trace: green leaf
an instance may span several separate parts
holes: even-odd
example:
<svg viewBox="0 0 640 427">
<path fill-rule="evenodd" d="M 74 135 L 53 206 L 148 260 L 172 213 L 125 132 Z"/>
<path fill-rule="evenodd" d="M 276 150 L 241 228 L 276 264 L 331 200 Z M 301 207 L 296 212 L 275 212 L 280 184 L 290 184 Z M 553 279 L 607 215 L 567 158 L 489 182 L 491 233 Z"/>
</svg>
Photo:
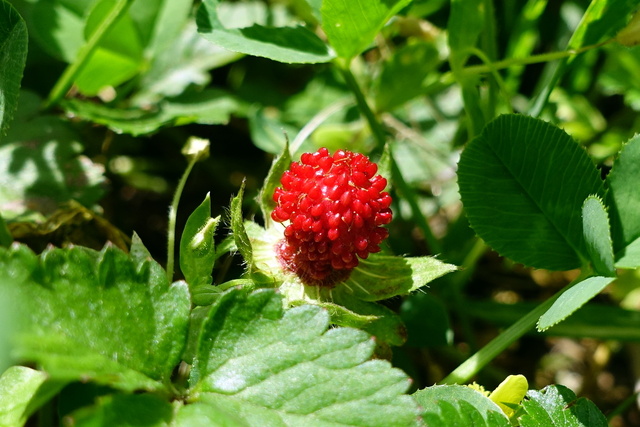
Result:
<svg viewBox="0 0 640 427">
<path fill-rule="evenodd" d="M 90 1 L 85 3 L 85 7 L 80 10 L 65 2 L 59 1 L 39 1 L 34 3 L 31 11 L 30 34 L 46 52 L 56 58 L 68 63 L 72 63 L 85 41 L 83 32 L 85 24 L 84 14 L 91 5 Z"/>
<path fill-rule="evenodd" d="M 0 280 L 2 286 L 20 290 L 25 299 L 21 309 L 31 317 L 28 328 L 20 338 L 16 351 L 21 358 L 39 363 L 52 379 L 93 381 L 129 391 L 141 389 L 160 390 L 168 383 L 174 368 L 179 362 L 185 343 L 190 302 L 186 284 L 180 282 L 169 285 L 164 271 L 155 261 L 145 260 L 141 263 L 131 259 L 123 252 L 109 245 L 99 252 L 80 247 L 65 249 L 49 249 L 38 257 L 24 246 L 13 246 L 9 251 L 0 247 L 0 272 L 13 278 L 9 281 Z"/>
<path fill-rule="evenodd" d="M 432 257 L 403 257 L 372 254 L 367 260 L 360 260 L 359 266 L 354 269 L 348 279 L 343 283 L 355 297 L 367 301 L 377 301 L 412 292 L 420 288 L 433 280 L 457 269 L 454 265 L 444 263 Z"/>
<path fill-rule="evenodd" d="M 118 133 L 126 133 L 136 136 L 151 133 L 165 126 L 180 126 L 193 123 L 206 124 L 226 124 L 232 114 L 242 110 L 242 104 L 233 96 L 223 91 L 214 89 L 207 89 L 200 92 L 188 92 L 174 98 L 165 99 L 149 109 L 136 108 L 126 109 L 117 109 L 92 102 L 73 99 L 60 103 L 68 113 L 83 119 L 107 126 Z"/>
<path fill-rule="evenodd" d="M 44 384 L 48 377 L 46 373 L 29 368 L 20 366 L 13 366 L 6 370 L 0 377 L 0 426 L 19 426 L 24 425 L 31 412 L 38 407 L 30 409 L 30 406 L 40 387 Z"/>
<path fill-rule="evenodd" d="M 249 27 L 239 28 L 224 28 L 218 13 L 218 7 L 220 3 L 218 0 L 204 0 L 197 12 L 197 19 L 198 31 L 202 37 L 213 43 L 231 51 L 268 58 L 277 61 L 287 63 L 320 63 L 330 61 L 333 57 L 326 44 L 312 32 L 303 26 L 287 27 L 271 27 L 255 24 Z"/>
<path fill-rule="evenodd" d="M 138 33 L 130 14 L 125 14 L 112 25 L 102 37 L 94 52 L 75 78 L 75 84 L 80 92 L 87 96 L 95 96 L 104 88 L 117 86 L 135 76 L 142 69 L 143 49 Z M 95 3 L 86 20 L 84 35 L 86 40 L 90 40 L 93 34 L 103 23 L 113 8 L 113 0 L 102 0 Z"/>
<path fill-rule="evenodd" d="M 634 269 L 640 266 L 640 237 L 628 245 L 621 251 L 617 255 L 619 258 L 615 265 L 618 268 L 623 268 Z"/>
<path fill-rule="evenodd" d="M 543 331 L 558 323 L 566 318 L 581 307 L 600 292 L 608 285 L 615 280 L 615 277 L 608 277 L 595 276 L 586 279 L 576 284 L 561 295 L 545 313 L 540 317 L 537 327 L 539 331 Z"/>
<path fill-rule="evenodd" d="M 181 407 L 177 412 L 173 422 L 176 427 L 209 426 L 222 427 L 251 427 L 248 423 L 228 408 L 217 405 L 213 402 L 198 402 Z"/>
<path fill-rule="evenodd" d="M 288 139 L 287 135 L 296 135 L 297 128 L 283 122 L 276 117 L 271 117 L 266 114 L 263 109 L 252 108 L 248 113 L 249 127 L 251 135 L 251 139 L 255 146 L 266 152 L 274 154 L 279 154 L 283 152 L 284 146 L 288 143 Z"/>
<path fill-rule="evenodd" d="M 168 426 L 173 417 L 173 410 L 171 405 L 167 400 L 151 394 L 116 394 L 100 397 L 95 405 L 80 409 L 67 416 L 72 421 L 74 426 L 83 427 L 108 426 L 130 426 L 163 427 Z"/>
<path fill-rule="evenodd" d="M 471 49 L 475 47 L 477 40 L 485 25 L 485 3 L 481 0 L 452 0 L 451 5 L 451 9 L 447 26 L 448 42 L 451 52 L 450 60 L 454 68 L 462 67 L 471 53 Z"/>
<path fill-rule="evenodd" d="M 545 121 L 518 115 L 503 115 L 488 124 L 480 135 L 468 144 L 461 156 L 458 172 L 460 192 L 470 224 L 477 234 L 500 254 L 525 265 L 552 270 L 567 270 L 580 267 L 585 259 L 589 258 L 583 234 L 582 223 L 575 213 L 580 211 L 584 200 L 590 195 L 602 194 L 602 183 L 597 170 L 583 149 L 563 131 Z"/>
<path fill-rule="evenodd" d="M 376 343 L 365 333 L 351 328 L 334 328 L 328 330 L 329 316 L 326 311 L 314 306 L 299 306 L 283 312 L 282 298 L 272 290 L 261 290 L 251 293 L 236 288 L 225 294 L 213 307 L 203 326 L 196 359 L 191 374 L 192 393 L 214 403 L 247 420 L 249 425 L 333 426 L 346 425 L 373 426 L 391 420 L 397 425 L 414 425 L 417 421 L 417 408 L 411 397 L 403 395 L 409 385 L 408 378 L 399 370 L 392 368 L 387 361 L 369 359 Z"/>
<path fill-rule="evenodd" d="M 375 103 L 377 111 L 389 111 L 420 95 L 423 83 L 430 73 L 437 68 L 440 63 L 438 50 L 433 43 L 419 42 L 404 46 L 395 51 L 391 57 L 385 61 L 381 74 L 375 85 L 376 89 Z"/>
<path fill-rule="evenodd" d="M 28 38 L 25 22 L 11 4 L 5 1 L 1 0 L 0 5 L 0 138 L 6 132 L 17 108 L 21 82 L 26 61 Z"/>
<path fill-rule="evenodd" d="M 138 91 L 132 96 L 131 104 L 139 107 L 147 108 L 163 101 L 164 98 L 180 96 L 191 85 L 198 87 L 205 87 L 209 84 L 211 79 L 210 70 L 223 66 L 242 57 L 242 55 L 235 52 L 231 52 L 209 42 L 198 35 L 195 22 L 190 20 L 180 33 L 175 35 L 171 44 L 162 49 L 152 56 L 152 61 L 148 70 L 141 76 Z M 164 4 L 172 4 L 172 0 L 166 0 Z M 135 2 L 132 7 L 139 3 Z"/>
<path fill-rule="evenodd" d="M 614 259 L 613 251 L 610 233 L 609 218 L 605 207 L 599 197 L 595 196 L 589 196 L 585 201 L 582 208 L 583 231 L 588 253 L 589 253 L 595 272 L 604 276 L 615 276 Z"/>
<path fill-rule="evenodd" d="M 192 0 L 137 0 L 132 3 L 129 12 L 140 38 L 140 43 L 145 47 L 146 57 L 153 58 L 165 51 L 179 36 L 190 14 L 193 4 Z"/>
<path fill-rule="evenodd" d="M 135 263 L 137 267 L 141 267 L 144 263 L 153 259 L 150 253 L 143 243 L 141 239 L 138 234 L 134 230 L 132 238 L 132 241 L 129 253 L 131 260 Z"/>
<path fill-rule="evenodd" d="M 630 245 L 640 237 L 640 219 L 637 214 L 640 210 L 640 198 L 637 185 L 640 180 L 640 169 L 638 165 L 640 161 L 640 135 L 636 135 L 627 142 L 623 147 L 615 161 L 613 167 L 606 180 L 609 190 L 607 196 L 607 204 L 611 209 L 611 222 L 613 245 L 617 260 L 624 257 L 628 259 L 626 265 L 640 265 L 640 258 L 636 258 L 636 262 L 629 263 Z"/>
<path fill-rule="evenodd" d="M 485 125 L 487 120 L 482 108 L 480 94 L 478 89 L 479 83 L 476 76 L 465 75 L 463 67 L 476 45 L 478 38 L 485 26 L 485 2 L 481 0 L 452 0 L 451 9 L 447 26 L 448 42 L 450 50 L 449 61 L 455 77 L 460 85 L 466 113 L 470 121 L 469 130 L 470 137 L 477 135 Z"/>
<path fill-rule="evenodd" d="M 569 389 L 561 385 L 551 385 L 539 391 L 529 390 L 522 404 L 525 414 L 518 417 L 521 427 L 544 427 L 551 426 L 574 427 L 608 427 L 608 421 L 594 403 L 585 398 L 579 398 Z"/>
<path fill-rule="evenodd" d="M 264 183 L 258 195 L 257 200 L 262 212 L 264 220 L 267 226 L 268 227 L 272 222 L 270 215 L 276 205 L 273 199 L 274 190 L 280 185 L 280 180 L 283 174 L 289 167 L 292 161 L 288 142 L 287 141 L 281 154 L 275 158 L 268 173 Z"/>
<path fill-rule="evenodd" d="M 439 385 L 426 388 L 415 392 L 413 396 L 423 409 L 422 418 L 429 427 L 443 427 L 454 426 L 477 427 L 507 427 L 511 425 L 502 410 L 490 399 L 474 389 L 460 385 Z"/>
<path fill-rule="evenodd" d="M 238 250 L 242 256 L 250 271 L 253 269 L 253 250 L 251 242 L 245 228 L 242 211 L 242 206 L 245 184 L 244 181 L 237 195 L 232 199 L 230 211 L 231 221 L 231 230 Z"/>
<path fill-rule="evenodd" d="M 321 8 L 322 22 L 322 27 L 331 45 L 339 57 L 350 60 L 368 48 L 382 28 L 391 18 L 410 2 L 409 0 L 323 0 Z"/>
<path fill-rule="evenodd" d="M 40 99 L 31 93 L 23 92 L 21 102 L 16 117 L 16 124 L 7 134 L 0 145 L 0 210 L 8 221 L 27 215 L 50 214 L 58 207 L 58 203 L 73 199 L 86 206 L 92 206 L 102 197 L 104 181 L 104 169 L 102 165 L 95 164 L 88 158 L 81 155 L 82 149 L 80 138 L 66 121 L 54 116 L 38 114 Z"/>
<path fill-rule="evenodd" d="M 216 255 L 214 237 L 215 232 L 220 220 L 220 216 L 211 219 L 210 196 L 208 192 L 204 200 L 192 213 L 187 220 L 180 242 L 180 252 L 179 256 L 180 268 L 185 278 L 191 289 L 204 285 L 210 285 L 212 282 L 211 274 L 215 263 Z"/>
</svg>

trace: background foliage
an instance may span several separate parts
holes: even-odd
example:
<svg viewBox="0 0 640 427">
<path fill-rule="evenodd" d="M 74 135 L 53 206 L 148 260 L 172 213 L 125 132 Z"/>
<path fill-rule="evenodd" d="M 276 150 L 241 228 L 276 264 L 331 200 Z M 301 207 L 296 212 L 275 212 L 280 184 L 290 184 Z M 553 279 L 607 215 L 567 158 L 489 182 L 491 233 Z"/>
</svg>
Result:
<svg viewBox="0 0 640 427">
<path fill-rule="evenodd" d="M 582 0 L 502 2 L 487 0 L 322 0 L 242 1 L 216 0 L 0 0 L 0 372 L 0 425 L 42 424 L 117 425 L 127 422 L 139 425 L 445 425 L 453 419 L 468 425 L 589 425 L 640 425 L 635 392 L 638 378 L 640 285 L 639 157 L 640 99 L 637 1 L 628 0 Z M 276 230 L 268 219 L 271 192 L 291 160 L 322 146 L 366 153 L 379 163 L 394 196 L 394 217 L 385 251 L 351 278 L 369 284 L 371 292 L 337 292 L 333 300 L 293 300 L 285 287 L 273 292 L 279 273 L 264 268 L 264 249 Z M 210 153 L 181 154 L 184 143 L 208 139 Z M 474 379 L 492 392 L 456 385 Z"/>
</svg>

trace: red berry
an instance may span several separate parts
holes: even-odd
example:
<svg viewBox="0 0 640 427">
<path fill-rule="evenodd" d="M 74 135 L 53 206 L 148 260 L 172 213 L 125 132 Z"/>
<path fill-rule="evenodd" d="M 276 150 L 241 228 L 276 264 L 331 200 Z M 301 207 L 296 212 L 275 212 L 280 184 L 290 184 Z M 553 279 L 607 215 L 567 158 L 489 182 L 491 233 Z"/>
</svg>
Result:
<svg viewBox="0 0 640 427">
<path fill-rule="evenodd" d="M 286 224 L 284 239 L 275 246 L 278 257 L 284 266 L 298 275 L 306 285 L 333 287 L 339 280 L 344 280 L 359 263 L 358 258 L 366 259 L 370 253 L 380 252 L 379 244 L 388 236 L 388 231 L 382 227 L 390 222 L 392 217 L 390 195 L 383 191 L 387 183 L 386 179 L 377 174 L 377 166 L 364 155 L 345 150 L 338 150 L 332 157 L 326 148 L 320 148 L 317 152 L 302 154 L 300 162 L 293 162 L 281 179 L 281 186 L 275 190 L 273 197 L 277 205 L 271 215 L 274 221 Z"/>
</svg>

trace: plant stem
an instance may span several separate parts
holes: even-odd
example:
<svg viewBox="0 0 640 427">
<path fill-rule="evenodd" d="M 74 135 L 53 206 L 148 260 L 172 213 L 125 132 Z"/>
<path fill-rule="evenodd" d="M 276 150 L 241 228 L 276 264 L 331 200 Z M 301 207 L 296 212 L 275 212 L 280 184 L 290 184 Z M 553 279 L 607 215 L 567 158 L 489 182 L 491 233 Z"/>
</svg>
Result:
<svg viewBox="0 0 640 427">
<path fill-rule="evenodd" d="M 440 382 L 443 384 L 454 384 L 467 382 L 498 355 L 513 343 L 534 327 L 538 320 L 566 290 L 584 279 L 584 273 L 580 275 L 581 276 L 570 283 L 554 295 L 535 308 L 499 335 L 460 365 Z"/>
<path fill-rule="evenodd" d="M 82 69 L 88 62 L 104 36 L 113 26 L 127 11 L 133 0 L 116 0 L 109 11 L 91 35 L 86 43 L 80 49 L 74 62 L 67 67 L 52 89 L 43 107 L 48 108 L 57 103 L 67 92 Z"/>
<path fill-rule="evenodd" d="M 430 227 L 419 206 L 416 194 L 404 179 L 398 166 L 392 155 L 391 158 L 391 165 L 393 180 L 406 200 L 409 204 L 415 221 L 417 225 L 420 229 L 432 253 L 437 254 L 441 253 L 443 248 L 432 232 Z M 347 84 L 355 96 L 358 107 L 366 119 L 377 143 L 376 152 L 382 152 L 386 141 L 385 131 L 369 105 L 361 89 L 347 64 L 340 63 L 336 62 Z"/>
<path fill-rule="evenodd" d="M 191 156 L 186 169 L 179 182 L 173 197 L 169 211 L 168 224 L 167 258 L 166 271 L 169 282 L 173 282 L 174 268 L 176 229 L 176 224 L 178 205 L 188 177 L 195 164 L 199 160 L 198 156 Z"/>
</svg>

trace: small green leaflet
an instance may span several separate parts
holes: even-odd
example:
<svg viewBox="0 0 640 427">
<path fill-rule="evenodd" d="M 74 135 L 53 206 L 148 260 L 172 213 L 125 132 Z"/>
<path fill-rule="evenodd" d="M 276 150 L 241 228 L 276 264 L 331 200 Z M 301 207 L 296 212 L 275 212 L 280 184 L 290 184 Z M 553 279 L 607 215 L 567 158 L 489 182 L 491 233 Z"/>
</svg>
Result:
<svg viewBox="0 0 640 427">
<path fill-rule="evenodd" d="M 576 284 L 564 292 L 540 318 L 537 327 L 539 331 L 543 331 L 553 326 L 568 317 L 594 297 L 604 289 L 608 285 L 615 280 L 615 277 L 603 277 L 598 276 L 594 277 L 590 277 Z"/>
<path fill-rule="evenodd" d="M 616 275 L 614 264 L 614 257 L 607 211 L 601 199 L 596 196 L 589 196 L 585 201 L 582 208 L 583 231 L 588 253 L 589 253 L 595 272 L 600 275 L 612 277 Z"/>
</svg>

